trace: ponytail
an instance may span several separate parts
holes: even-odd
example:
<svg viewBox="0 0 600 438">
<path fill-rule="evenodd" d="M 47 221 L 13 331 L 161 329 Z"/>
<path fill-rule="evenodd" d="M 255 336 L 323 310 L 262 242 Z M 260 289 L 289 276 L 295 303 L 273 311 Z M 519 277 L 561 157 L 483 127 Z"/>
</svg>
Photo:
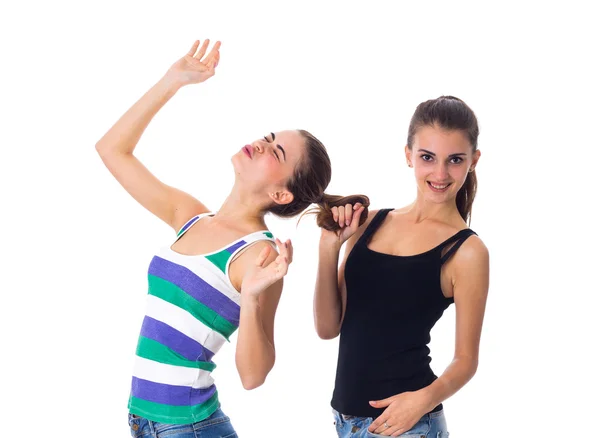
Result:
<svg viewBox="0 0 600 438">
<path fill-rule="evenodd" d="M 334 221 L 332 211 L 333 207 L 345 206 L 347 204 L 353 205 L 359 202 L 365 208 L 361 214 L 359 225 L 363 225 L 368 216 L 368 208 L 370 204 L 369 198 L 365 195 L 361 195 L 341 196 L 337 195 L 323 194 L 321 198 L 316 202 L 317 206 L 305 212 L 305 214 L 316 214 L 317 225 L 329 231 L 336 231 L 341 229 L 338 222 Z"/>
</svg>

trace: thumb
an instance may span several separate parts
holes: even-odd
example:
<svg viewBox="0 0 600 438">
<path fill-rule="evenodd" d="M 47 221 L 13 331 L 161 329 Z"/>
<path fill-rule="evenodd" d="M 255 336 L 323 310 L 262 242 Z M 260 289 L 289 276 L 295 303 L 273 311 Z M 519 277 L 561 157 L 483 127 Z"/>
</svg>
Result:
<svg viewBox="0 0 600 438">
<path fill-rule="evenodd" d="M 271 246 L 265 246 L 265 247 L 259 254 L 255 261 L 256 266 L 261 267 L 262 267 L 264 263 L 269 255 L 271 250 Z"/>
<path fill-rule="evenodd" d="M 393 401 L 392 397 L 381 400 L 375 401 L 371 401 L 369 402 L 371 406 L 379 408 L 381 408 L 389 406 L 392 402 Z"/>
<path fill-rule="evenodd" d="M 360 220 L 361 215 L 364 210 L 364 207 L 360 206 L 353 212 L 353 214 L 351 224 L 350 228 L 351 228 L 353 232 L 356 232 L 359 226 Z"/>
</svg>

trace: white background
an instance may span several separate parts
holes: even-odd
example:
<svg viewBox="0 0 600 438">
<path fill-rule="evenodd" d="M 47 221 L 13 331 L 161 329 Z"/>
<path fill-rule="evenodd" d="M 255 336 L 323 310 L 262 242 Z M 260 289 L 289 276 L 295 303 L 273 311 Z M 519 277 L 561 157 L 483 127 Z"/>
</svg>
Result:
<svg viewBox="0 0 600 438">
<path fill-rule="evenodd" d="M 182 89 L 154 119 L 135 153 L 162 180 L 193 194 L 216 210 L 234 181 L 229 158 L 243 145 L 271 131 L 301 127 L 312 132 L 328 146 L 334 172 L 329 194 L 369 194 L 374 209 L 411 203 L 416 191 L 402 155 L 409 119 L 419 102 L 448 93 L 463 98 L 475 111 L 481 123 L 479 189 L 471 222 L 491 253 L 491 283 L 477 376 L 444 405 L 452 437 L 591 436 L 598 431 L 592 416 L 598 412 L 598 250 L 597 220 L 599 153 L 598 23 L 590 2 L 443 2 L 228 2 L 106 1 L 98 2 L 3 2 L 0 12 L 1 53 L 0 148 L 2 262 L 1 351 L 2 436 L 129 436 L 126 407 L 135 348 L 146 294 L 146 269 L 155 249 L 173 239 L 172 231 L 133 201 L 110 176 L 94 150 L 95 142 L 199 37 L 223 40 L 218 74 L 207 83 Z M 312 324 L 312 297 L 319 233 L 312 218 L 286 221 L 270 218 L 268 223 L 277 236 L 294 240 L 296 251 L 276 320 L 277 364 L 262 388 L 244 392 L 234 367 L 234 344 L 225 346 L 217 358 L 216 377 L 224 409 L 242 437 L 333 437 L 330 408 L 338 341 L 319 341 Z M 433 370 L 441 374 L 453 356 L 454 308 L 449 309 L 433 330 Z"/>
</svg>

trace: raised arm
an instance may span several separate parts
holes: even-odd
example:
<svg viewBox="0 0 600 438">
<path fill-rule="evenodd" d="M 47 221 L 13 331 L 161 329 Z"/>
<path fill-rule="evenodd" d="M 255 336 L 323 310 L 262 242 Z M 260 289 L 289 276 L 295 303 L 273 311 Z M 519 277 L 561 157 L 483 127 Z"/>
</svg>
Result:
<svg viewBox="0 0 600 438">
<path fill-rule="evenodd" d="M 339 335 L 345 312 L 346 298 L 346 288 L 344 274 L 345 265 L 347 258 L 355 244 L 366 227 L 364 225 L 359 232 L 359 222 L 361 214 L 364 209 L 360 204 L 353 205 L 348 204 L 344 207 L 333 207 L 332 212 L 334 219 L 343 228 L 337 232 L 333 232 L 323 229 L 319 245 L 319 260 L 314 297 L 314 318 L 315 328 L 319 337 L 323 339 L 333 339 Z M 346 240 L 348 241 L 343 259 L 338 269 L 340 249 Z M 370 212 L 366 224 L 370 221 L 374 213 Z"/>
<path fill-rule="evenodd" d="M 181 87 L 190 84 L 203 82 L 213 76 L 219 60 L 220 42 L 216 43 L 209 54 L 205 56 L 210 41 L 206 40 L 200 48 L 198 40 L 185 56 L 173 64 L 166 74 L 114 124 L 112 128 L 97 142 L 96 149 L 107 168 L 128 193 L 143 206 L 177 231 L 193 215 L 207 211 L 206 207 L 192 196 L 175 188 L 166 185 L 157 178 L 132 154 L 143 133 L 155 115 L 175 94 Z"/>
</svg>

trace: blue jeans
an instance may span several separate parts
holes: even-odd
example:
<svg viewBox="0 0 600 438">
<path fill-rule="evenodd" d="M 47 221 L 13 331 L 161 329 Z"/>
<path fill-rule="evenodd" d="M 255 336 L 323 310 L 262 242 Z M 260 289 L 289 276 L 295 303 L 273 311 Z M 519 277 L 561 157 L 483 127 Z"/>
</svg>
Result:
<svg viewBox="0 0 600 438">
<path fill-rule="evenodd" d="M 219 408 L 211 416 L 204 420 L 193 424 L 168 424 L 151 421 L 141 417 L 129 413 L 129 423 L 132 437 L 136 438 L 140 437 L 157 438 L 169 437 L 170 438 L 238 438 L 229 418 Z"/>
<path fill-rule="evenodd" d="M 334 410 L 334 422 L 336 429 L 339 438 L 360 438 L 383 437 L 384 435 L 375 434 L 368 431 L 368 428 L 374 420 L 372 417 L 360 417 L 343 415 Z M 401 437 L 427 438 L 445 438 L 449 437 L 443 410 L 428 414 L 422 417 L 410 430 L 399 435 Z"/>
</svg>

